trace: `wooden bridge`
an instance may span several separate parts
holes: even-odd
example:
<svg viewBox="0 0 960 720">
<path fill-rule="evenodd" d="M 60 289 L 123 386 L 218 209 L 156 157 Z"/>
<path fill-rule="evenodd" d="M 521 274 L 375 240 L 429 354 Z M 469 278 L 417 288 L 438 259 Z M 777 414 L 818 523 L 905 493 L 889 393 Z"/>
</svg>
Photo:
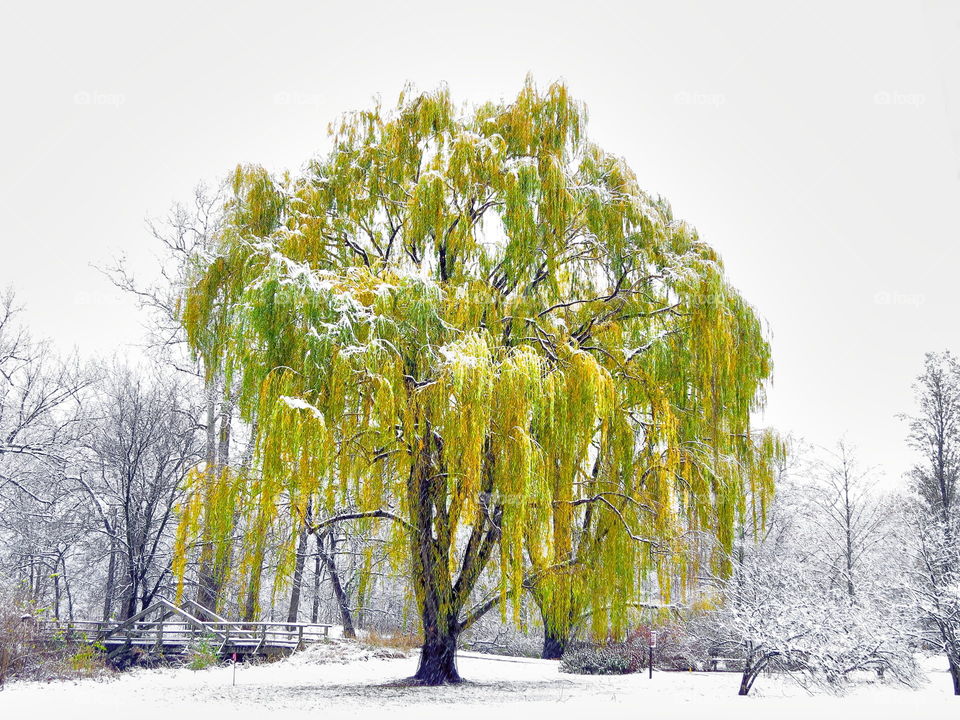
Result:
<svg viewBox="0 0 960 720">
<path fill-rule="evenodd" d="M 58 641 L 100 643 L 111 658 L 133 648 L 161 655 L 181 654 L 189 648 L 203 642 L 214 648 L 220 656 L 266 656 L 287 654 L 328 637 L 330 625 L 299 623 L 230 621 L 188 599 L 183 604 L 194 612 L 162 599 L 123 622 L 79 621 L 40 621 L 36 628 L 43 641 Z"/>
</svg>

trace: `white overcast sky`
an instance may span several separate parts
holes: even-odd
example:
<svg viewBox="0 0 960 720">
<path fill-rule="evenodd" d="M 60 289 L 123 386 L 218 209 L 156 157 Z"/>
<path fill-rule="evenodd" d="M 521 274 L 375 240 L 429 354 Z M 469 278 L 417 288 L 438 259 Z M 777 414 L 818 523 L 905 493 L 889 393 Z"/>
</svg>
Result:
<svg viewBox="0 0 960 720">
<path fill-rule="evenodd" d="M 562 78 L 590 108 L 590 133 L 603 147 L 626 157 L 645 190 L 662 195 L 723 254 L 730 276 L 770 324 L 776 372 L 763 422 L 823 444 L 844 435 L 859 446 L 863 462 L 885 466 L 887 479 L 898 478 L 910 463 L 897 413 L 911 408 L 910 385 L 928 349 L 960 348 L 957 290 L 960 170 L 960 2 L 527 2 L 475 2 L 221 2 L 10 4 L 0 20 L 0 228 L 0 286 L 13 284 L 34 332 L 91 358 L 123 353 L 142 336 L 136 309 L 93 268 L 123 254 L 146 276 L 157 269 L 144 218 L 161 214 L 201 180 L 217 180 L 238 162 L 259 163 L 272 170 L 295 169 L 326 144 L 326 125 L 342 111 L 366 106 L 375 93 L 392 102 L 407 80 L 427 89 L 446 81 L 457 99 L 468 101 L 513 96 L 529 71 L 541 85 Z"/>
</svg>

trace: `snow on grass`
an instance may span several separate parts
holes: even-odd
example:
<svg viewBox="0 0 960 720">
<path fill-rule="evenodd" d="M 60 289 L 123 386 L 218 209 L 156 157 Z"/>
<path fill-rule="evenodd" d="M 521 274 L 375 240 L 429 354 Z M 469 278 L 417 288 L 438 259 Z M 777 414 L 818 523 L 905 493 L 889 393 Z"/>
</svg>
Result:
<svg viewBox="0 0 960 720">
<path fill-rule="evenodd" d="M 401 684 L 416 669 L 417 655 L 334 640 L 270 665 L 237 665 L 235 687 L 232 683 L 233 667 L 227 666 L 196 672 L 185 669 L 136 670 L 106 679 L 69 682 L 12 684 L 0 694 L 0 718 L 135 718 L 139 720 L 209 720 L 213 718 L 263 718 L 348 717 L 416 720 L 455 716 L 457 720 L 524 717 L 604 719 L 611 718 L 794 718 L 813 719 L 869 717 L 873 719 L 953 716 L 960 701 L 952 695 L 948 675 L 938 662 L 929 673 L 930 683 L 917 690 L 874 684 L 861 686 L 844 696 L 810 695 L 784 678 L 762 676 L 757 683 L 755 697 L 736 697 L 739 676 L 732 673 L 655 673 L 652 680 L 644 674 L 621 676 L 582 676 L 560 673 L 557 662 L 460 653 L 459 668 L 467 682 L 456 686 L 422 689 Z"/>
</svg>

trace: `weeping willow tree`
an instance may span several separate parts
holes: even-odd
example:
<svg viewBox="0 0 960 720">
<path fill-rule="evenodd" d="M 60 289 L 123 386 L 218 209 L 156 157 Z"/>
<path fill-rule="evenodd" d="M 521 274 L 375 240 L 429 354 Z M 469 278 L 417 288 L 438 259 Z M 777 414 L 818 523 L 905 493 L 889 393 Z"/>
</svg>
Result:
<svg viewBox="0 0 960 720">
<path fill-rule="evenodd" d="M 217 254 L 199 263 L 181 306 L 190 344 L 208 359 L 207 368 L 237 382 L 239 408 L 255 429 L 255 462 L 238 503 L 186 510 L 179 547 L 184 554 L 192 517 L 246 507 L 248 532 L 240 567 L 257 593 L 267 536 L 289 526 L 289 547 L 310 506 L 313 533 L 345 520 L 389 524 L 390 558 L 408 577 L 424 631 L 417 682 L 434 684 L 459 680 L 454 657 L 458 636 L 493 606 L 517 612 L 522 591 L 530 588 L 542 610 L 548 633 L 562 640 L 588 608 L 596 630 L 622 630 L 631 604 L 652 572 L 663 595 L 670 595 L 689 532 L 709 529 L 728 547 L 735 516 L 761 509 L 772 488 L 766 460 L 774 444 L 751 430 L 749 420 L 770 370 L 768 347 L 754 312 L 725 280 L 720 260 L 689 226 L 672 218 L 668 205 L 643 194 L 625 163 L 587 140 L 585 108 L 559 83 L 541 92 L 529 80 L 514 101 L 458 109 L 445 89 L 423 94 L 406 91 L 390 111 L 378 106 L 346 116 L 331 128 L 332 150 L 295 176 L 273 177 L 260 167 L 238 167 Z M 494 594 L 481 597 L 477 587 L 482 575 L 498 578 Z"/>
</svg>

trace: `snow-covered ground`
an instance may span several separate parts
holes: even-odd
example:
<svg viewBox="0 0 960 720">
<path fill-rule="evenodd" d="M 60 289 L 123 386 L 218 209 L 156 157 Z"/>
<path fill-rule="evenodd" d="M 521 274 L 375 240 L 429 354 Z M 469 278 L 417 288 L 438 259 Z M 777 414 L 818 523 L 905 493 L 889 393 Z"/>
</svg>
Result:
<svg viewBox="0 0 960 720">
<path fill-rule="evenodd" d="M 953 697 L 948 677 L 937 662 L 931 663 L 929 682 L 917 691 L 873 684 L 859 687 L 843 696 L 810 695 L 791 683 L 775 678 L 760 677 L 752 697 L 736 697 L 738 676 L 730 673 L 662 673 L 611 677 L 578 676 L 559 673 L 557 662 L 508 658 L 462 653 L 458 668 L 468 682 L 455 687 L 417 688 L 397 684 L 414 672 L 417 656 L 389 657 L 394 651 L 371 651 L 336 643 L 316 647 L 277 663 L 237 666 L 235 687 L 232 667 L 219 667 L 196 672 L 186 669 L 137 670 L 103 679 L 64 682 L 11 684 L 0 695 L 0 718 L 122 718 L 178 720 L 209 720 L 215 718 L 292 718 L 343 717 L 413 719 L 441 718 L 455 712 L 457 720 L 480 718 L 500 720 L 517 717 L 583 718 L 589 720 L 613 718 L 797 718 L 821 720 L 828 718 L 887 718 L 954 717 L 960 705 L 960 698 Z"/>
</svg>

